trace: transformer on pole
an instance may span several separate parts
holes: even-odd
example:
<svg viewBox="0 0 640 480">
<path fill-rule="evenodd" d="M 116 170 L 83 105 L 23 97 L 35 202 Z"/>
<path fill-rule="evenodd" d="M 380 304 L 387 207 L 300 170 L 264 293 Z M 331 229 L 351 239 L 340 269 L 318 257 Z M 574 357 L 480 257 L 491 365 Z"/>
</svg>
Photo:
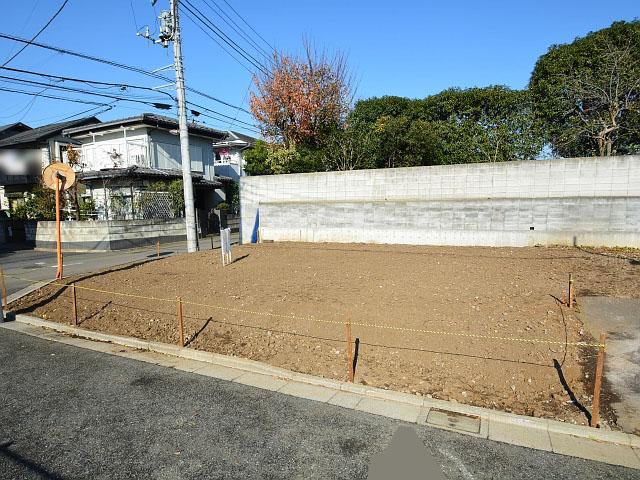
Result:
<svg viewBox="0 0 640 480">
<path fill-rule="evenodd" d="M 161 45 L 167 49 L 170 42 L 173 42 L 174 52 L 174 64 L 176 79 L 176 97 L 178 109 L 178 116 L 182 171 L 183 177 L 183 188 L 185 204 L 185 220 L 188 252 L 194 252 L 198 250 L 198 245 L 196 219 L 191 171 L 187 117 L 182 56 L 178 6 L 178 0 L 170 0 L 170 10 L 160 12 L 160 30 L 158 40 L 152 39 L 148 32 L 140 35 Z M 156 0 L 152 0 L 152 4 L 156 4 Z"/>
</svg>

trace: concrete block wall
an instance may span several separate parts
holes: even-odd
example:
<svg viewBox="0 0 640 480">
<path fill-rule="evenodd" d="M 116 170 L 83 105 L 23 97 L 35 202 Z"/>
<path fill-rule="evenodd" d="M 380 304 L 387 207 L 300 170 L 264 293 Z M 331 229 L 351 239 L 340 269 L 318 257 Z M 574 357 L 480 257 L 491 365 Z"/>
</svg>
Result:
<svg viewBox="0 0 640 480">
<path fill-rule="evenodd" d="M 68 221 L 62 222 L 61 229 L 63 248 L 74 251 L 105 251 L 156 245 L 157 241 L 165 243 L 186 239 L 184 219 L 173 219 L 171 220 L 132 220 L 110 221 L 88 221 L 84 222 Z M 55 222 L 39 221 L 27 233 L 28 240 L 34 241 L 37 249 L 56 249 Z"/>
<path fill-rule="evenodd" d="M 252 177 L 241 177 L 242 242 L 250 242 L 258 212 L 262 239 L 280 241 L 347 242 L 453 245 L 521 246 L 540 244 L 550 244 L 640 247 L 640 156 L 624 156 L 493 163 Z"/>
</svg>

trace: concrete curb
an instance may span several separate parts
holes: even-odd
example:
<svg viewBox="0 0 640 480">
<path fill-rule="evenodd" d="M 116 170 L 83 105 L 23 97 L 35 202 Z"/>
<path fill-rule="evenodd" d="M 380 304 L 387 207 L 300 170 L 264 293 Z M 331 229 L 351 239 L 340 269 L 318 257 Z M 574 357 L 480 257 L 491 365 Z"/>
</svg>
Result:
<svg viewBox="0 0 640 480">
<path fill-rule="evenodd" d="M 255 361 L 155 342 L 97 332 L 19 314 L 15 322 L 3 323 L 0 327 L 79 347 L 148 362 L 247 385 L 413 423 L 439 428 L 510 444 L 632 468 L 640 469 L 640 437 L 621 432 L 596 429 L 549 420 L 511 414 L 488 409 L 433 399 L 294 372 Z"/>
<path fill-rule="evenodd" d="M 44 280 L 37 283 L 32 284 L 22 289 L 7 296 L 7 305 L 8 305 L 24 296 L 25 296 L 53 282 L 57 280 L 51 279 L 49 280 Z"/>
<path fill-rule="evenodd" d="M 32 284 L 22 289 L 7 296 L 7 305 L 51 283 L 58 281 L 57 279 L 47 279 L 49 280 L 36 281 Z M 173 256 L 177 253 L 175 252 L 169 254 L 163 255 L 159 258 L 156 257 L 148 258 L 112 265 L 103 269 L 104 270 L 138 264 L 142 265 L 142 264 Z M 91 274 L 91 272 L 76 274 L 72 276 L 81 275 L 79 276 Z M 103 270 L 96 273 L 104 273 Z"/>
</svg>

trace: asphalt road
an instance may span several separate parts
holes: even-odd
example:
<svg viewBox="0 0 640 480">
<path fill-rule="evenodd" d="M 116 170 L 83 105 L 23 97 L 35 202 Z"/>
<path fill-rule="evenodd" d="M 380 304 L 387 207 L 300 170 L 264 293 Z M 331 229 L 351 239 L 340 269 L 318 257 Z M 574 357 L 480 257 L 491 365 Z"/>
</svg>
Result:
<svg viewBox="0 0 640 480">
<path fill-rule="evenodd" d="M 62 479 L 80 478 L 103 479 L 245 478 L 348 479 L 367 478 L 370 463 L 394 472 L 394 480 L 409 478 L 435 479 L 439 477 L 422 471 L 419 477 L 402 475 L 429 458 L 447 479 L 638 479 L 638 471 L 498 443 L 425 427 L 409 426 L 398 421 L 149 364 L 56 343 L 0 329 L 0 478 L 33 478 Z M 398 449 L 413 458 L 378 460 L 390 444 L 395 432 L 397 441 L 417 439 L 413 449 Z"/>
<path fill-rule="evenodd" d="M 22 250 L 0 250 L 0 264 L 7 276 L 6 281 L 7 291 L 9 295 L 28 286 L 27 282 L 18 280 L 12 277 L 26 278 L 35 281 L 50 280 L 55 277 L 56 269 L 56 252 L 36 251 L 32 249 L 24 249 Z M 88 273 L 105 268 L 155 257 L 156 253 L 156 246 L 151 246 L 144 249 L 137 249 L 106 252 L 64 253 L 64 276 Z M 173 253 L 186 252 L 186 241 L 161 245 L 161 255 L 168 255 Z M 211 249 L 211 237 L 200 240 L 201 249 Z M 220 244 L 217 235 L 214 239 L 214 248 L 219 248 Z M 232 234 L 232 242 L 236 242 L 239 234 Z"/>
</svg>

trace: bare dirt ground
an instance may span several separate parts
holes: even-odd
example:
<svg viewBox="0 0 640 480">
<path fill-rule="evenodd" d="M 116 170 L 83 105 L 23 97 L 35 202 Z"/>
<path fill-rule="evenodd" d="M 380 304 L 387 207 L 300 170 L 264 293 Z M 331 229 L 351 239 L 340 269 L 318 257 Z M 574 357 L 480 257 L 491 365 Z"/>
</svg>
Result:
<svg viewBox="0 0 640 480">
<path fill-rule="evenodd" d="M 77 293 L 80 327 L 172 343 L 178 342 L 175 297 L 183 297 L 188 347 L 249 358 L 296 371 L 345 380 L 347 373 L 344 321 L 353 321 L 353 337 L 359 339 L 356 382 L 390 389 L 522 414 L 587 424 L 584 408 L 590 409 L 595 348 L 564 346 L 564 342 L 591 341 L 574 313 L 556 301 L 567 289 L 569 272 L 573 273 L 578 295 L 640 297 L 640 256 L 632 251 L 588 250 L 564 247 L 500 248 L 268 243 L 234 248 L 235 263 L 222 268 L 219 251 L 182 254 L 140 265 L 113 269 L 104 273 L 64 280 L 77 282 Z M 58 322 L 71 321 L 71 290 L 52 284 L 11 305 L 10 309 Z M 504 339 L 513 337 L 561 342 L 557 343 L 527 343 Z M 109 295 L 89 289 L 119 292 L 132 296 Z M 610 411 L 604 415 L 611 424 L 616 420 Z M 136 296 L 153 297 L 170 301 L 153 300 Z M 370 325 L 402 328 L 377 328 Z"/>
</svg>

